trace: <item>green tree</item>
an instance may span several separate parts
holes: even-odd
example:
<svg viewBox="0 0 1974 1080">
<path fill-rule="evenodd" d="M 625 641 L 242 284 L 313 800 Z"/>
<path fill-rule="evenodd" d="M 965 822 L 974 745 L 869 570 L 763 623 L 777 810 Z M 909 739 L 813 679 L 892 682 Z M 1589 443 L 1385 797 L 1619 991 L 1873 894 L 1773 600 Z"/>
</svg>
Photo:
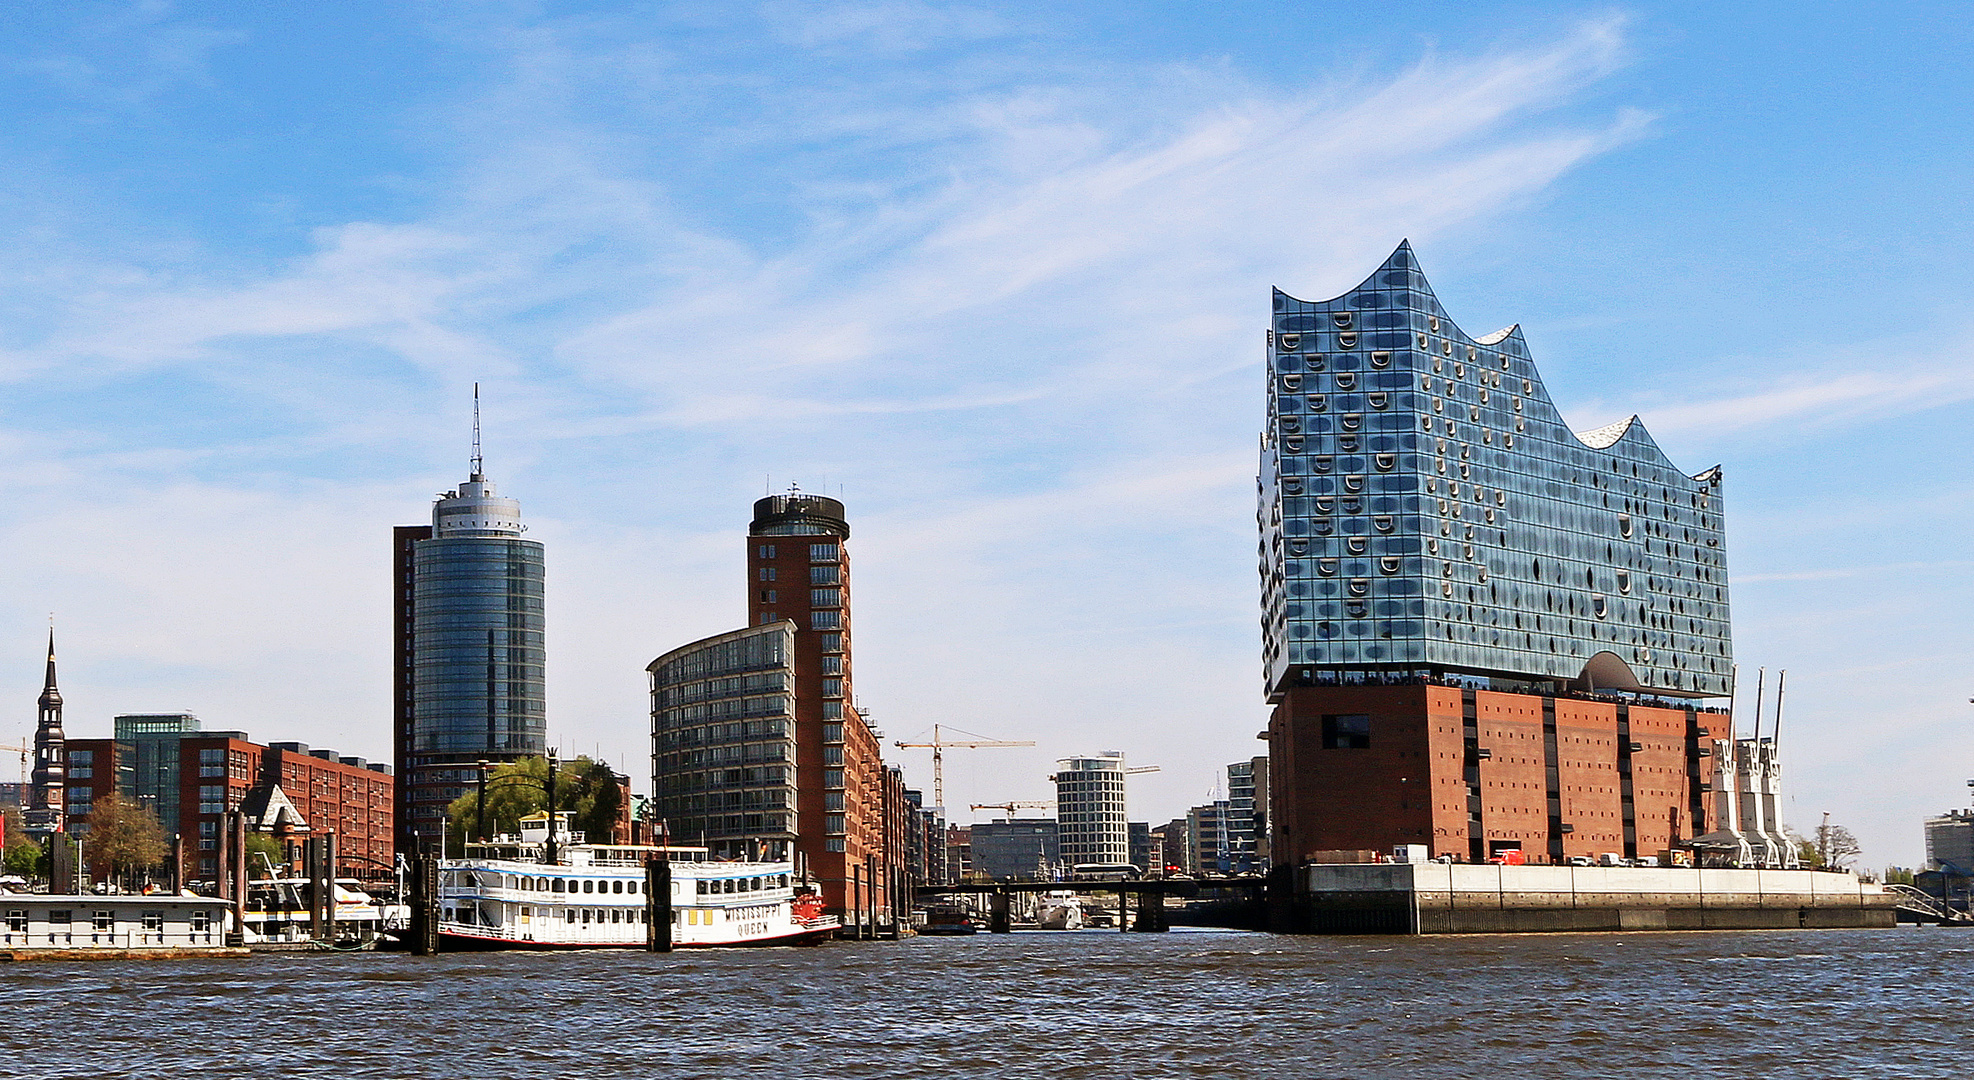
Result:
<svg viewBox="0 0 1974 1080">
<path fill-rule="evenodd" d="M 589 842 L 607 842 L 624 802 L 614 771 L 605 763 L 581 756 L 558 764 L 555 782 L 557 810 L 573 812 L 572 828 L 585 834 Z M 541 812 L 546 803 L 548 769 L 545 757 L 528 757 L 489 769 L 486 786 L 487 815 L 485 828 L 490 835 L 517 834 L 521 817 Z M 448 808 L 448 843 L 456 847 L 470 839 L 480 839 L 479 786 L 476 780 Z"/>
<path fill-rule="evenodd" d="M 284 875 L 288 869 L 286 854 L 281 843 L 272 836 L 258 832 L 249 832 L 246 836 L 246 862 L 249 869 L 249 877 L 266 874 L 268 865 L 273 865 L 276 876 Z"/>
<path fill-rule="evenodd" d="M 1816 831 L 1814 845 L 1817 851 L 1819 866 L 1834 869 L 1847 869 L 1861 852 L 1861 846 L 1849 829 L 1843 826 L 1830 824 L 1827 815 Z"/>
<path fill-rule="evenodd" d="M 109 869 L 112 874 L 123 878 L 159 865 L 168 853 L 169 847 L 158 819 L 147 807 L 113 792 L 96 802 L 89 816 L 89 831 L 85 839 L 85 856 Z"/>
<path fill-rule="evenodd" d="M 40 864 L 44 854 L 42 847 L 27 833 L 23 817 L 19 808 L 11 804 L 0 809 L 5 818 L 4 873 L 32 879 L 40 874 Z"/>
</svg>

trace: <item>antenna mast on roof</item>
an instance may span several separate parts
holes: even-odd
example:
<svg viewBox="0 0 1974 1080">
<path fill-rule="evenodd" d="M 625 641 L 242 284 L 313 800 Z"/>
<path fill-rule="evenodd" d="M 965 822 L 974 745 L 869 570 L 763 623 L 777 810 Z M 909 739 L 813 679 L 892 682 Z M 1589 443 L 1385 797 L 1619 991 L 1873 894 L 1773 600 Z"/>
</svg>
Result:
<svg viewBox="0 0 1974 1080">
<path fill-rule="evenodd" d="M 478 482 L 483 480 L 483 463 L 481 445 L 481 426 L 479 384 L 475 382 L 473 390 L 473 421 L 472 454 L 470 474 L 471 481 Z"/>
</svg>

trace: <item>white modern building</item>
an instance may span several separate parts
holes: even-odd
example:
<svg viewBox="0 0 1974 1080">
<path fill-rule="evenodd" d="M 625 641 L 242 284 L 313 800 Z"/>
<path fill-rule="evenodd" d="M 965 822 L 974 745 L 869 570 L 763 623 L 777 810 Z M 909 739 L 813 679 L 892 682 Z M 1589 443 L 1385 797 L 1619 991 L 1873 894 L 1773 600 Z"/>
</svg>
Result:
<svg viewBox="0 0 1974 1080">
<path fill-rule="evenodd" d="M 1125 803 L 1126 768 L 1122 752 L 1109 751 L 1096 756 L 1059 759 L 1053 779 L 1057 788 L 1058 844 L 1061 859 L 1070 866 L 1094 864 L 1128 864 L 1130 849 Z"/>
</svg>

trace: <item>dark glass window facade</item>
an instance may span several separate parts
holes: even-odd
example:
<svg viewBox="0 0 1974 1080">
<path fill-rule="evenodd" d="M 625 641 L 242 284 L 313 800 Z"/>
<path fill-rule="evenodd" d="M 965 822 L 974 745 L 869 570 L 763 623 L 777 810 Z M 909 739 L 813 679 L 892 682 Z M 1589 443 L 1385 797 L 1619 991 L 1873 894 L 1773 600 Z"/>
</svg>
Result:
<svg viewBox="0 0 1974 1080">
<path fill-rule="evenodd" d="M 1453 673 L 1695 696 L 1726 695 L 1732 668 L 1720 469 L 1689 476 L 1672 464 L 1635 418 L 1579 435 L 1569 429 L 1549 399 L 1517 326 L 1477 338 L 1460 331 L 1437 302 L 1408 245 L 1403 245 L 1358 288 L 1326 302 L 1305 302 L 1276 290 L 1268 346 L 1268 412 L 1259 481 L 1265 671 L 1271 692 L 1292 678 L 1356 670 Z"/>
<path fill-rule="evenodd" d="M 651 681 L 652 761 L 655 810 L 678 842 L 705 842 L 715 855 L 740 857 L 782 853 L 796 837 L 797 783 L 794 701 L 794 625 L 786 620 L 707 638 L 668 653 L 648 666 Z"/>
<path fill-rule="evenodd" d="M 412 660 L 413 751 L 420 753 L 464 754 L 484 751 L 518 755 L 545 754 L 544 554 L 539 541 L 467 537 L 422 539 L 415 548 Z"/>
</svg>

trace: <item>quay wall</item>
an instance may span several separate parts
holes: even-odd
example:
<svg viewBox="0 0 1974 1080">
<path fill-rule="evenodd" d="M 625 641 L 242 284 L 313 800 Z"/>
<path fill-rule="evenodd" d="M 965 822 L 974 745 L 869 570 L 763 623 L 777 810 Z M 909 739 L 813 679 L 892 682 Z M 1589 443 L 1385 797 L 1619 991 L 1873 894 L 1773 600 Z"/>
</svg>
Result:
<svg viewBox="0 0 1974 1080">
<path fill-rule="evenodd" d="M 1849 874 L 1791 870 L 1536 866 L 1426 863 L 1315 865 L 1302 867 L 1295 876 L 1294 917 L 1306 932 L 1424 934 L 1518 932 L 1892 927 L 1896 921 L 1896 897 Z"/>
</svg>

